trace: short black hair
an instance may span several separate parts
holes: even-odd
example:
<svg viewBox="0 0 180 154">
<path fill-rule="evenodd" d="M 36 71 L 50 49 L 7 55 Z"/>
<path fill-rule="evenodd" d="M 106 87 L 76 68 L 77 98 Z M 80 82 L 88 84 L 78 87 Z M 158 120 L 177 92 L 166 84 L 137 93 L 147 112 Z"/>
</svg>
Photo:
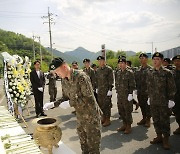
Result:
<svg viewBox="0 0 180 154">
<path fill-rule="evenodd" d="M 38 60 L 35 60 L 34 63 L 34 65 L 37 63 L 41 64 L 42 63 Z"/>
</svg>

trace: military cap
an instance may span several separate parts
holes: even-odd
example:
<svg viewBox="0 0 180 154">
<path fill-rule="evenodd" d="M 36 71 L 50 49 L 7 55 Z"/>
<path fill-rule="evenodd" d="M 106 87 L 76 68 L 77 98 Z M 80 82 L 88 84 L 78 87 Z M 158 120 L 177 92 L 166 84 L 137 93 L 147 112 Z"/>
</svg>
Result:
<svg viewBox="0 0 180 154">
<path fill-rule="evenodd" d="M 141 53 L 139 56 L 139 58 L 143 57 L 148 58 L 147 54 L 145 53 Z"/>
<path fill-rule="evenodd" d="M 77 61 L 73 61 L 72 64 L 72 65 L 76 64 L 74 65 L 78 65 Z"/>
<path fill-rule="evenodd" d="M 98 66 L 96 64 L 92 64 L 91 66 L 92 68 Z"/>
<path fill-rule="evenodd" d="M 128 60 L 126 61 L 127 65 L 129 65 L 131 68 L 132 62 L 130 60 Z"/>
<path fill-rule="evenodd" d="M 171 60 L 168 58 L 164 58 L 163 60 L 164 62 L 168 62 L 170 65 Z"/>
<path fill-rule="evenodd" d="M 54 59 L 53 58 L 52 62 L 49 67 L 51 69 L 49 70 L 54 70 L 60 66 L 65 62 L 64 59 L 63 59 L 59 57 Z"/>
<path fill-rule="evenodd" d="M 179 59 L 180 61 L 180 55 L 177 55 L 173 57 L 172 60 L 173 61 L 177 59 Z"/>
<path fill-rule="evenodd" d="M 152 57 L 153 60 L 154 57 L 158 57 L 162 59 L 163 59 L 164 56 L 162 56 L 164 55 L 158 52 L 155 52 Z"/>
<path fill-rule="evenodd" d="M 122 58 L 126 59 L 126 56 L 121 55 L 117 57 L 119 58 L 117 59 L 122 59 Z"/>
<path fill-rule="evenodd" d="M 126 58 L 120 58 L 119 60 L 118 58 L 118 63 L 122 62 L 126 63 Z"/>
<path fill-rule="evenodd" d="M 86 62 L 90 62 L 90 59 L 84 59 L 83 62 L 84 64 Z"/>
<path fill-rule="evenodd" d="M 101 56 L 99 56 L 98 55 L 97 60 L 105 60 L 105 57 Z"/>
</svg>

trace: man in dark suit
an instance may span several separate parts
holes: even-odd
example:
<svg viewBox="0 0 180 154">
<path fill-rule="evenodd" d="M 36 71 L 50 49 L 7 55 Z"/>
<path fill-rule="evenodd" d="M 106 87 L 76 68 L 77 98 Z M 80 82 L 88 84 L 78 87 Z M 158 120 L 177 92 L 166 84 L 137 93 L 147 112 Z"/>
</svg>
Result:
<svg viewBox="0 0 180 154">
<path fill-rule="evenodd" d="M 45 79 L 44 74 L 40 69 L 41 66 L 40 61 L 36 60 L 34 63 L 34 68 L 35 68 L 30 74 L 30 79 L 32 86 L 35 102 L 35 106 L 36 116 L 38 118 L 40 116 L 46 116 L 48 115 L 44 114 L 43 109 L 43 96 L 45 83 Z"/>
</svg>

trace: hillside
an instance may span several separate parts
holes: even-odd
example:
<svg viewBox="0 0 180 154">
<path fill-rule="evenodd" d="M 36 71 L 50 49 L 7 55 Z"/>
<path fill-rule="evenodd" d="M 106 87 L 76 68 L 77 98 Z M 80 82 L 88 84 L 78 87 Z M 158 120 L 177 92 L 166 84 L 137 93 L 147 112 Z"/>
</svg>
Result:
<svg viewBox="0 0 180 154">
<path fill-rule="evenodd" d="M 3 31 L 5 30 L 0 29 L 0 53 L 5 51 L 11 54 L 11 55 L 16 54 L 17 54 L 22 57 L 28 56 L 31 60 L 31 61 L 35 60 L 33 58 L 33 52 L 32 45 L 33 40 L 30 38 L 25 37 L 24 35 L 8 31 Z M 41 46 L 43 62 L 42 69 L 45 71 L 47 71 L 49 64 L 51 60 L 51 56 L 43 46 Z M 39 51 L 40 45 L 38 42 L 34 42 L 35 47 L 36 59 L 40 59 L 40 56 Z"/>
<path fill-rule="evenodd" d="M 73 61 L 81 62 L 81 60 L 79 58 L 71 56 L 72 55 L 67 55 L 67 54 L 62 52 L 58 50 L 53 50 L 53 53 L 54 57 L 60 57 L 66 60 L 66 63 L 67 61 L 70 65 Z M 50 48 L 46 48 L 49 53 L 51 54 Z"/>
<path fill-rule="evenodd" d="M 97 57 L 97 56 L 101 54 L 98 52 L 97 53 L 89 51 L 86 49 L 82 47 L 78 47 L 78 48 L 72 51 L 69 51 L 65 52 L 65 54 L 78 58 L 82 61 L 84 60 L 82 59 L 88 58 L 92 61 L 94 61 Z"/>
</svg>

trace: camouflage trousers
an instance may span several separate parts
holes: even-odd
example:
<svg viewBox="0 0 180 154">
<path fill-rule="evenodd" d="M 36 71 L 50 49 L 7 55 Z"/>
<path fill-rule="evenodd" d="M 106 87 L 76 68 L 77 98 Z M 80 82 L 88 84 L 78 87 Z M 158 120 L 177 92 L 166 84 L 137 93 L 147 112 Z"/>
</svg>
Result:
<svg viewBox="0 0 180 154">
<path fill-rule="evenodd" d="M 99 94 L 98 92 L 98 98 L 97 96 L 98 100 L 99 101 L 97 101 L 99 106 L 102 111 L 104 116 L 108 118 L 111 116 L 111 109 L 112 107 L 111 96 L 107 96 L 107 94 Z"/>
<path fill-rule="evenodd" d="M 150 107 L 151 109 L 151 113 L 154 124 L 154 126 L 156 134 L 163 134 L 165 136 L 170 136 L 170 111 L 168 107 L 169 106 L 163 106 L 151 105 Z"/>
<path fill-rule="evenodd" d="M 128 124 L 132 124 L 133 122 L 132 114 L 133 108 L 133 103 L 131 100 L 130 103 L 127 99 L 127 98 L 122 97 L 117 94 L 117 104 L 119 113 L 123 121 L 123 123 Z"/>
<path fill-rule="evenodd" d="M 143 118 L 151 118 L 150 105 L 147 104 L 148 96 L 146 95 L 140 95 L 136 96 L 138 97 L 139 106 L 140 106 Z"/>
<path fill-rule="evenodd" d="M 101 132 L 101 128 L 100 119 L 99 122 L 95 121 L 91 123 L 88 123 L 88 121 L 80 122 L 78 122 L 77 129 L 77 130 L 79 137 L 81 146 L 82 154 L 100 154 L 100 148 Z"/>
<path fill-rule="evenodd" d="M 51 88 L 50 90 L 49 88 L 50 101 L 51 102 L 57 101 L 56 100 L 57 92 L 57 88 Z"/>
</svg>

